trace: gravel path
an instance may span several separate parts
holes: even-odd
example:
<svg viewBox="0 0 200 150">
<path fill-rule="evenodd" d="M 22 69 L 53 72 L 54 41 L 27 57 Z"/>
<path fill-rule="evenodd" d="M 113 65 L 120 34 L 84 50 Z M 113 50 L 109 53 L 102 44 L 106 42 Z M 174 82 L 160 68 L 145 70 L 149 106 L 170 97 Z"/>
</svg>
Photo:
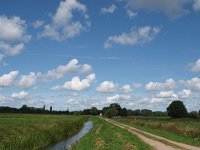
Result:
<svg viewBox="0 0 200 150">
<path fill-rule="evenodd" d="M 130 132 L 137 136 L 146 143 L 148 144 L 156 150 L 188 150 L 200 150 L 200 148 L 198 147 L 193 146 L 177 142 L 173 141 L 167 139 L 150 133 L 136 129 L 137 128 L 131 127 L 129 126 L 115 121 L 108 119 L 104 119 L 107 121 L 121 128 L 125 129 Z"/>
</svg>

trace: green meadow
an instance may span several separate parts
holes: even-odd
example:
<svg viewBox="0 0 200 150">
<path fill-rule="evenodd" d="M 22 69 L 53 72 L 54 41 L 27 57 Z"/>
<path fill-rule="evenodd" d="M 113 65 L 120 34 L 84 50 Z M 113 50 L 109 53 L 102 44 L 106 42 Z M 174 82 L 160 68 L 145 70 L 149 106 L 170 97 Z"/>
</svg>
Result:
<svg viewBox="0 0 200 150">
<path fill-rule="evenodd" d="M 93 118 L 92 119 L 94 126 L 91 131 L 76 144 L 72 147 L 72 150 L 135 150 L 133 149 L 140 150 L 152 150 L 150 149 L 152 148 L 143 142 L 137 137 L 127 131 L 109 123 L 102 119 L 97 117 Z"/>
</svg>

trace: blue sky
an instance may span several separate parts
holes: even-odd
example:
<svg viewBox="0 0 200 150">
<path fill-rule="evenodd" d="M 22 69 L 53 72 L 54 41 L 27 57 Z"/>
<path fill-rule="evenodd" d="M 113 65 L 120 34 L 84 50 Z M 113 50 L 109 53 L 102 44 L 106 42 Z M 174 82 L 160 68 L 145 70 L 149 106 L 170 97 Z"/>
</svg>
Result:
<svg viewBox="0 0 200 150">
<path fill-rule="evenodd" d="M 40 2 L 23 0 L 1 0 L 0 5 L 0 105 L 5 105 L 15 107 L 21 107 L 24 103 L 30 106 L 41 107 L 45 105 L 48 107 L 52 105 L 54 109 L 65 110 L 78 110 L 95 106 L 100 109 L 105 106 L 111 103 L 116 102 L 125 107 L 133 109 L 142 108 L 165 111 L 170 102 L 176 99 L 182 100 L 186 105 L 189 110 L 198 110 L 200 107 L 200 79 L 199 75 L 200 71 L 200 32 L 199 28 L 200 24 L 200 0 L 168 0 L 164 1 L 156 0 L 112 0 L 108 1 L 104 0 L 72 0 L 54 1 L 44 0 Z"/>
</svg>

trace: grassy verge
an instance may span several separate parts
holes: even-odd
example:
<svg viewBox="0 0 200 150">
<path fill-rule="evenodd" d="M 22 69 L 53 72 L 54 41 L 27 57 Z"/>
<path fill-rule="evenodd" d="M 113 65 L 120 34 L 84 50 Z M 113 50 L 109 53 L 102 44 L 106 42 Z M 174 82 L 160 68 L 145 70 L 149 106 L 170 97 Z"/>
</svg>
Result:
<svg viewBox="0 0 200 150">
<path fill-rule="evenodd" d="M 90 132 L 76 144 L 71 148 L 74 150 L 145 150 L 143 149 L 148 150 L 152 149 L 149 146 L 143 142 L 138 138 L 127 131 L 111 124 L 102 119 L 98 118 L 92 118 L 92 119 L 94 126 Z"/>
<path fill-rule="evenodd" d="M 127 125 L 129 125 L 138 129 L 152 133 L 156 135 L 158 135 L 171 140 L 187 144 L 196 146 L 200 146 L 200 124 L 199 120 L 191 119 L 173 119 L 165 118 L 137 117 L 130 117 L 126 118 L 117 119 L 114 121 L 118 121 Z"/>
<path fill-rule="evenodd" d="M 50 144 L 54 143 L 59 140 L 73 135 L 77 132 L 82 128 L 83 124 L 88 118 L 89 117 L 77 116 L 55 115 L 37 115 L 15 114 L 0 114 L 0 150 L 28 150 L 33 149 L 31 150 L 41 149 L 45 147 Z"/>
</svg>

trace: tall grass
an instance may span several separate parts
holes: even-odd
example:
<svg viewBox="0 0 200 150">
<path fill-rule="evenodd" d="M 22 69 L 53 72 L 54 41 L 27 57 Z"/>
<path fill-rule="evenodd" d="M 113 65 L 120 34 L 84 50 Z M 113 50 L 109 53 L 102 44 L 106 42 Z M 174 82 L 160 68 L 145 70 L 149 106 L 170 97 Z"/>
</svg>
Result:
<svg viewBox="0 0 200 150">
<path fill-rule="evenodd" d="M 1 114 L 0 117 L 0 150 L 32 150 L 41 149 L 52 143 L 54 143 L 59 140 L 72 135 L 79 131 L 82 127 L 84 122 L 88 119 L 88 117 L 78 116 L 55 115 L 35 115 L 13 114 Z"/>
</svg>

